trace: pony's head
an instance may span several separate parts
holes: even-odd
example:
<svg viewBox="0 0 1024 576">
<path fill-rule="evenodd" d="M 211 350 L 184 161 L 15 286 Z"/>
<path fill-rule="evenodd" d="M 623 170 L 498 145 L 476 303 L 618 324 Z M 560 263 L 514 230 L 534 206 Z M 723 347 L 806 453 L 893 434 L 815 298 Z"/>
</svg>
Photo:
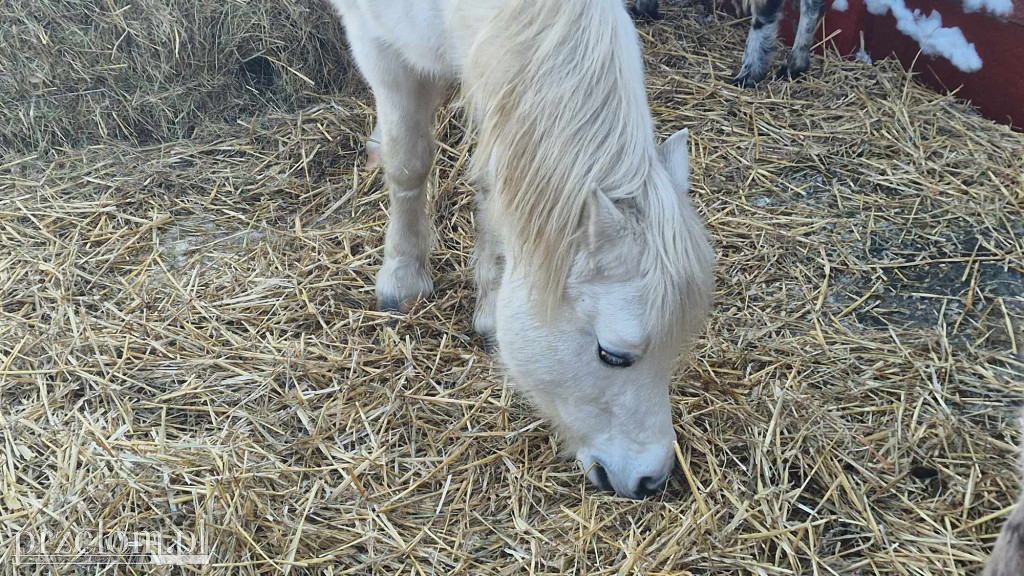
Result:
<svg viewBox="0 0 1024 576">
<path fill-rule="evenodd" d="M 713 255 L 704 229 L 687 198 L 689 174 L 688 135 L 684 130 L 657 147 L 645 87 L 639 38 L 622 0 L 507 0 L 478 28 L 463 70 L 463 89 L 478 142 L 473 161 L 474 173 L 490 191 L 490 219 L 502 235 L 507 263 L 497 298 L 496 333 L 502 357 L 516 384 L 558 428 L 595 483 L 629 497 L 645 496 L 665 483 L 674 461 L 669 385 L 674 361 L 702 323 L 711 297 Z"/>
<path fill-rule="evenodd" d="M 497 337 L 502 357 L 516 384 L 559 429 L 568 449 L 573 450 L 595 484 L 630 498 L 643 498 L 663 486 L 673 468 L 675 431 L 671 419 L 669 387 L 674 362 L 702 321 L 710 298 L 713 254 L 687 196 L 688 170 L 687 133 L 683 130 L 660 146 L 650 171 L 637 191 L 616 198 L 594 189 L 586 201 L 572 265 L 560 297 L 549 306 L 539 305 L 530 277 L 534 271 L 510 261 L 498 295 Z"/>
</svg>

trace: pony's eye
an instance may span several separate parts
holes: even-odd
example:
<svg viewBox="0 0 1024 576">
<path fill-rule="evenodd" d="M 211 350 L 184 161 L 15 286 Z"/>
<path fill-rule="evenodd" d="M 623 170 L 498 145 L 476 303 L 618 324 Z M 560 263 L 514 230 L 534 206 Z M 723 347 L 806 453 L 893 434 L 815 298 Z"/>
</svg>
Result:
<svg viewBox="0 0 1024 576">
<path fill-rule="evenodd" d="M 632 358 L 607 351 L 598 344 L 598 355 L 601 362 L 608 366 L 618 368 L 625 368 L 631 366 L 634 361 Z"/>
</svg>

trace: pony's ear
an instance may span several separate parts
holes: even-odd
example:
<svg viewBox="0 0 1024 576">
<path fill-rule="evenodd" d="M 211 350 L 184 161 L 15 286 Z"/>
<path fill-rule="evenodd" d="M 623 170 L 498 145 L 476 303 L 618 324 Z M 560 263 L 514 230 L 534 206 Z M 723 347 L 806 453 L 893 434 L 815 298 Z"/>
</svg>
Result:
<svg viewBox="0 0 1024 576">
<path fill-rule="evenodd" d="M 689 134 L 688 129 L 684 128 L 671 136 L 658 147 L 659 155 L 675 186 L 685 193 L 689 188 L 690 165 L 689 160 Z"/>
<path fill-rule="evenodd" d="M 621 228 L 624 224 L 625 216 L 616 204 L 603 192 L 596 189 L 588 196 L 586 210 L 588 240 L 592 248 L 596 247 L 601 241 Z"/>
</svg>

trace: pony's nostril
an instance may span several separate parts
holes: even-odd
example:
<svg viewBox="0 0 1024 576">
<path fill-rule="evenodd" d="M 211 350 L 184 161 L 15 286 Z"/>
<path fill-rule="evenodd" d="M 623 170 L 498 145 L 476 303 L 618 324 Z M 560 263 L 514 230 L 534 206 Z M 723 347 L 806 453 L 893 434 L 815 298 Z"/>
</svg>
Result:
<svg viewBox="0 0 1024 576">
<path fill-rule="evenodd" d="M 667 479 L 667 476 L 659 480 L 657 480 L 650 476 L 644 476 L 639 480 L 636 491 L 636 497 L 642 499 L 651 496 L 660 490 L 664 485 Z"/>
<path fill-rule="evenodd" d="M 607 491 L 612 491 L 613 489 L 604 466 L 599 462 L 595 462 L 593 466 L 593 473 L 594 477 L 593 480 L 600 490 Z"/>
</svg>

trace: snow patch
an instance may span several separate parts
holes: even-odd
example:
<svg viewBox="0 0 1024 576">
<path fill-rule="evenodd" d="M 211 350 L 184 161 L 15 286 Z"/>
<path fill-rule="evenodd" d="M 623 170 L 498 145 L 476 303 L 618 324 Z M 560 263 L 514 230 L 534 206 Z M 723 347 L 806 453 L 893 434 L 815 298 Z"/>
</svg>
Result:
<svg viewBox="0 0 1024 576">
<path fill-rule="evenodd" d="M 964 12 L 969 13 L 977 12 L 983 10 L 995 15 L 1004 17 L 1010 15 L 1013 11 L 1013 5 L 1012 0 L 963 0 L 963 6 Z M 838 12 L 846 12 L 849 8 L 849 0 L 833 0 L 831 9 Z"/>
<path fill-rule="evenodd" d="M 870 13 L 880 16 L 891 10 L 896 20 L 898 29 L 918 42 L 924 54 L 944 57 L 951 61 L 959 70 L 966 72 L 974 72 L 981 69 L 982 63 L 973 43 L 968 43 L 962 31 L 957 27 L 943 28 L 941 14 L 933 10 L 928 16 L 924 16 L 918 9 L 911 11 L 902 0 L 866 0 L 866 7 Z M 997 2 L 1002 0 L 975 0 L 981 2 L 991 1 Z"/>
<path fill-rule="evenodd" d="M 1000 16 L 1007 16 L 1011 14 L 1013 10 L 1012 0 L 963 0 L 964 11 L 968 13 L 976 12 L 984 9 L 990 13 Z"/>
</svg>

